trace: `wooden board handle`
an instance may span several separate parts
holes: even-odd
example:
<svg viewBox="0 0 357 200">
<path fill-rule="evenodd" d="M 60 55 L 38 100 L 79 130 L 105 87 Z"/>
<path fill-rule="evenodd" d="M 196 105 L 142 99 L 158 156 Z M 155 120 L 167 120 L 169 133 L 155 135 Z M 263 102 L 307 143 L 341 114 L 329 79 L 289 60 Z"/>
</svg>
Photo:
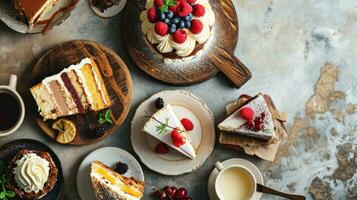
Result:
<svg viewBox="0 0 357 200">
<path fill-rule="evenodd" d="M 227 77 L 231 80 L 235 87 L 239 88 L 247 82 L 251 77 L 251 73 L 247 67 L 232 53 L 227 52 L 227 51 L 222 48 L 218 48 L 215 52 L 215 54 L 211 54 L 211 56 L 215 61 L 215 63 L 216 67 L 220 69 L 225 75 Z"/>
</svg>

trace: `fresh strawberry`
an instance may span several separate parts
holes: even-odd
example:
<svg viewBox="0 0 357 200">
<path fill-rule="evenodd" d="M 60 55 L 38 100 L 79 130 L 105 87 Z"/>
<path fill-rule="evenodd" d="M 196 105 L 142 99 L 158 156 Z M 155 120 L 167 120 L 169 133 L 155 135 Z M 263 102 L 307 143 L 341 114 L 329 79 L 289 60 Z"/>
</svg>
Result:
<svg viewBox="0 0 357 200">
<path fill-rule="evenodd" d="M 149 9 L 147 13 L 147 17 L 150 22 L 153 23 L 157 22 L 157 13 L 155 7 L 153 7 Z"/>
<path fill-rule="evenodd" d="M 205 7 L 203 5 L 199 4 L 195 4 L 193 7 L 193 11 L 192 14 L 197 17 L 200 17 L 204 15 L 205 13 Z"/>
<path fill-rule="evenodd" d="M 254 118 L 254 112 L 252 108 L 248 107 L 246 107 L 242 108 L 239 112 L 240 116 L 247 121 L 252 121 Z"/>
<path fill-rule="evenodd" d="M 193 125 L 192 121 L 186 118 L 182 118 L 184 119 L 181 119 L 181 123 L 184 127 L 186 131 L 190 131 L 194 129 L 194 125 Z"/>
<path fill-rule="evenodd" d="M 161 7 L 163 4 L 163 0 L 154 0 L 154 5 L 157 7 Z"/>
<path fill-rule="evenodd" d="M 168 25 L 165 23 L 160 21 L 156 23 L 155 26 L 155 31 L 158 35 L 165 36 L 168 32 Z"/>
<path fill-rule="evenodd" d="M 166 154 L 170 151 L 169 150 L 168 146 L 164 143 L 162 143 L 162 142 L 158 144 L 155 148 L 155 152 L 159 154 Z"/>
<path fill-rule="evenodd" d="M 191 26 L 190 30 L 193 34 L 197 34 L 200 33 L 203 29 L 203 24 L 200 20 L 196 19 L 193 19 L 191 22 Z"/>
<path fill-rule="evenodd" d="M 189 3 L 185 2 L 182 2 L 178 4 L 177 11 L 177 15 L 180 17 L 184 17 L 188 15 L 192 12 L 193 8 L 192 7 Z"/>
<path fill-rule="evenodd" d="M 173 35 L 173 38 L 175 42 L 180 44 L 185 42 L 187 38 L 187 34 L 185 30 L 181 29 L 177 30 Z"/>
</svg>

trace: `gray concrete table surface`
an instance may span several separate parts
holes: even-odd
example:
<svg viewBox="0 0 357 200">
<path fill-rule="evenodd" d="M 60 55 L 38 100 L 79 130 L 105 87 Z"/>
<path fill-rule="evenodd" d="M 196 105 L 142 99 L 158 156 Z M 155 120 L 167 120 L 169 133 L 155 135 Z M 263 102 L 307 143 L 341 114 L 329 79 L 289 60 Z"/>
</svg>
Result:
<svg viewBox="0 0 357 200">
<path fill-rule="evenodd" d="M 261 91 L 271 95 L 279 109 L 289 114 L 288 126 L 290 138 L 280 146 L 279 152 L 274 162 L 265 161 L 224 147 L 217 142 L 213 153 L 200 169 L 190 174 L 174 177 L 161 175 L 150 170 L 143 165 L 146 182 L 145 199 L 151 199 L 150 194 L 153 188 L 168 185 L 187 187 L 193 199 L 208 199 L 207 182 L 215 162 L 237 157 L 246 159 L 256 164 L 262 172 L 267 185 L 283 191 L 305 194 L 310 199 L 357 199 L 357 112 L 357 1 L 352 0 L 332 1 L 319 1 L 309 0 L 303 1 L 269 0 L 254 1 L 234 0 L 240 23 L 239 39 L 236 54 L 252 71 L 253 78 L 238 91 L 221 74 L 201 84 L 187 87 L 178 87 L 168 86 L 153 79 L 138 69 L 130 59 L 123 46 L 121 28 L 121 14 L 109 20 L 99 19 L 90 10 L 85 0 L 81 0 L 69 19 L 58 27 L 46 34 L 18 34 L 0 22 L 0 84 L 6 84 L 11 73 L 19 74 L 20 80 L 18 87 L 26 102 L 33 101 L 24 84 L 29 79 L 28 74 L 37 60 L 45 51 L 61 42 L 76 39 L 84 39 L 93 40 L 106 45 L 115 50 L 127 63 L 133 79 L 133 100 L 130 112 L 125 122 L 115 134 L 96 144 L 77 147 L 57 144 L 42 133 L 33 120 L 33 113 L 27 113 L 25 122 L 15 135 L 0 139 L 0 145 L 21 138 L 33 138 L 49 144 L 61 159 L 65 178 L 65 188 L 62 199 L 79 199 L 76 189 L 76 172 L 81 161 L 90 152 L 100 147 L 111 146 L 123 148 L 137 157 L 130 144 L 130 122 L 138 105 L 151 95 L 161 90 L 184 89 L 189 90 L 206 101 L 214 114 L 217 123 L 224 119 L 225 105 L 244 93 L 253 95 Z M 277 199 L 265 194 L 262 199 Z"/>
</svg>

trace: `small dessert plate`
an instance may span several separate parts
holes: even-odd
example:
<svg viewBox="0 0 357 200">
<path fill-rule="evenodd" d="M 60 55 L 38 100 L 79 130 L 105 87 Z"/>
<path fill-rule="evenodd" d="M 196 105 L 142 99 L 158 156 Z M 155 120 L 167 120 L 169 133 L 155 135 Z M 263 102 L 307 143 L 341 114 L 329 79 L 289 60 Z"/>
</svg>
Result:
<svg viewBox="0 0 357 200">
<path fill-rule="evenodd" d="M 102 18 L 108 19 L 109 18 L 113 17 L 121 12 L 124 8 L 127 2 L 127 0 L 119 0 L 119 3 L 116 5 L 114 5 L 104 10 L 104 12 L 102 12 L 99 8 L 94 6 L 92 2 L 94 0 L 88 0 L 89 5 L 91 9 L 94 13 L 96 15 Z"/>
<path fill-rule="evenodd" d="M 47 193 L 44 197 L 41 198 L 41 200 L 59 200 L 63 191 L 64 181 L 61 163 L 59 159 L 53 150 L 45 144 L 39 141 L 30 139 L 18 139 L 20 140 L 15 140 L 0 147 L 0 160 L 4 161 L 5 165 L 21 150 L 26 149 L 31 150 L 35 150 L 48 152 L 51 156 L 58 170 L 57 179 L 55 185 L 51 191 Z M 18 199 L 20 198 L 16 198 L 14 199 Z"/>
<path fill-rule="evenodd" d="M 224 168 L 225 167 L 232 165 L 240 165 L 249 169 L 255 177 L 257 183 L 262 184 L 264 183 L 262 174 L 261 173 L 259 169 L 252 163 L 246 160 L 237 158 L 234 158 L 221 162 Z M 215 191 L 215 183 L 217 176 L 219 172 L 216 168 L 214 168 L 210 175 L 208 182 L 208 190 L 209 196 L 211 200 L 219 200 Z M 251 200 L 260 200 L 262 196 L 262 193 L 258 192 L 256 192 L 252 198 Z"/>
<path fill-rule="evenodd" d="M 86 156 L 80 165 L 77 172 L 77 178 L 76 182 L 77 184 L 77 188 L 79 195 L 82 200 L 96 200 L 94 192 L 92 187 L 90 174 L 91 166 L 91 162 L 95 161 L 99 161 L 108 166 L 112 167 L 119 161 L 128 165 L 129 168 L 127 172 L 123 175 L 127 177 L 134 177 L 140 181 L 144 181 L 144 174 L 140 165 L 136 159 L 132 155 L 125 151 L 119 148 L 113 147 L 103 147 L 92 152 Z"/>
<path fill-rule="evenodd" d="M 145 165 L 152 170 L 165 175 L 179 175 L 191 172 L 199 168 L 211 154 L 213 150 L 215 142 L 215 137 L 214 118 L 212 113 L 205 103 L 200 99 L 188 91 L 182 90 L 174 90 L 172 91 L 163 91 L 154 95 L 142 103 L 138 108 L 132 121 L 131 128 L 131 142 L 134 150 Z M 161 142 L 141 130 L 148 119 L 144 116 L 151 116 L 157 109 L 154 104 L 155 100 L 159 97 L 163 98 L 165 103 L 171 105 L 176 115 L 180 118 L 189 118 L 193 123 L 195 127 L 193 130 L 188 132 L 191 141 L 197 152 L 196 158 L 192 160 L 181 154 L 171 148 L 168 154 L 158 154 L 154 152 L 155 146 Z"/>
</svg>

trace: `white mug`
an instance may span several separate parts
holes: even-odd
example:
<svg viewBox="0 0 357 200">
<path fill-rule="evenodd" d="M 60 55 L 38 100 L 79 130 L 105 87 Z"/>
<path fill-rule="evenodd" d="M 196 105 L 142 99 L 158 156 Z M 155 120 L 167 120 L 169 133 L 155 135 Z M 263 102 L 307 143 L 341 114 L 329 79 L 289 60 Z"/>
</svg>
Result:
<svg viewBox="0 0 357 200">
<path fill-rule="evenodd" d="M 255 177 L 251 171 L 247 168 L 243 166 L 239 165 L 232 165 L 225 167 L 223 166 L 221 162 L 217 162 L 215 165 L 219 173 L 216 179 L 215 184 L 215 190 L 217 195 L 220 200 L 227 200 L 227 195 L 230 195 L 231 199 L 242 199 L 246 200 L 251 199 L 254 195 L 257 188 L 257 183 Z M 237 180 L 240 179 L 248 184 L 246 189 L 250 188 L 248 192 L 247 190 L 244 191 L 245 188 L 240 187 L 236 189 L 234 184 L 225 183 L 229 185 L 223 185 L 227 178 L 229 171 L 233 169 L 238 169 L 243 176 L 244 174 L 244 177 L 235 177 L 231 176 L 228 178 L 234 182 L 232 183 L 236 183 Z M 227 190 L 231 190 L 231 194 L 227 194 Z M 227 175 L 226 178 L 222 176 Z M 237 196 L 242 195 L 241 198 Z M 243 180 L 243 178 L 245 179 L 247 180 Z M 235 195 L 234 197 L 231 195 Z M 243 191 L 238 191 L 241 190 Z"/>
<path fill-rule="evenodd" d="M 8 85 L 4 85 L 0 86 L 0 93 L 4 92 L 8 93 L 14 97 L 17 101 L 19 105 L 20 108 L 18 120 L 17 121 L 10 129 L 6 130 L 0 131 L 0 137 L 8 136 L 9 135 L 15 132 L 21 125 L 24 120 L 25 114 L 25 107 L 22 99 L 18 92 L 16 90 L 17 80 L 17 76 L 13 74 L 10 76 L 10 80 Z"/>
</svg>

